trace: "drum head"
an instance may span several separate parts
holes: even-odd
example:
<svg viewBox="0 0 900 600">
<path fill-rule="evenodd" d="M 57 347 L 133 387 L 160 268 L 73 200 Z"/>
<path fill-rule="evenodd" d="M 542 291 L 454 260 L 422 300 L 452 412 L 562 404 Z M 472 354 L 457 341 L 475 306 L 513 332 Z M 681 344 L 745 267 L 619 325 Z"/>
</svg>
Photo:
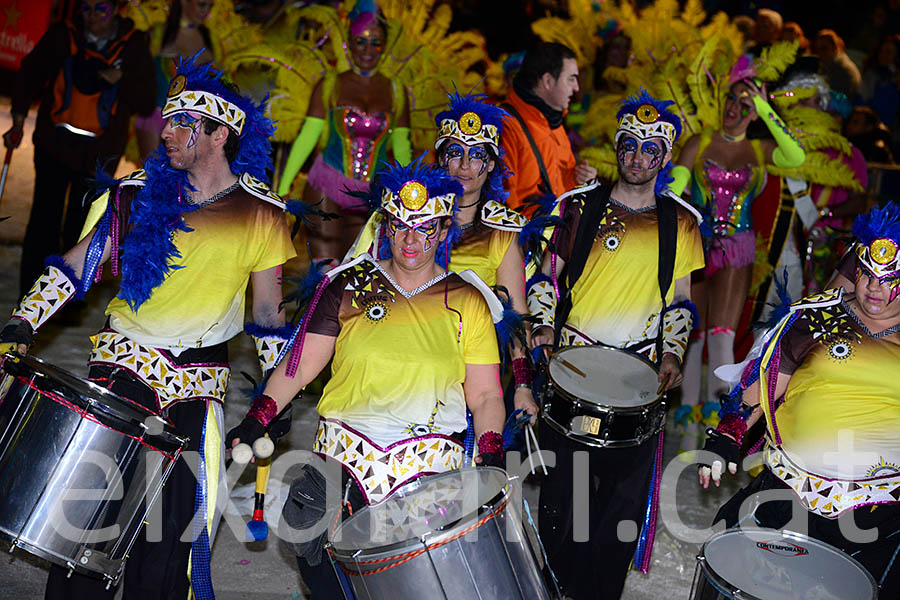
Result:
<svg viewBox="0 0 900 600">
<path fill-rule="evenodd" d="M 647 360 L 622 350 L 605 346 L 573 346 L 561 350 L 553 355 L 549 363 L 549 375 L 554 386 L 581 400 L 600 405 L 616 407 L 634 407 L 646 405 L 656 400 L 659 386 L 657 370 Z"/>
<path fill-rule="evenodd" d="M 703 545 L 701 552 L 714 579 L 728 591 L 740 590 L 744 595 L 763 600 L 835 600 L 853 598 L 859 600 L 869 600 L 877 597 L 875 582 L 870 573 L 857 561 L 826 543 L 792 532 L 763 529 L 732 529 L 715 535 Z"/>
<path fill-rule="evenodd" d="M 444 532 L 460 521 L 467 525 L 484 507 L 488 507 L 503 494 L 508 481 L 507 475 L 502 469 L 480 467 L 457 470 L 424 477 L 402 487 L 383 502 L 363 508 L 341 524 L 331 536 L 334 549 L 347 551 L 373 549 L 383 549 L 412 541 L 416 543 L 423 537 L 432 538 Z"/>
</svg>

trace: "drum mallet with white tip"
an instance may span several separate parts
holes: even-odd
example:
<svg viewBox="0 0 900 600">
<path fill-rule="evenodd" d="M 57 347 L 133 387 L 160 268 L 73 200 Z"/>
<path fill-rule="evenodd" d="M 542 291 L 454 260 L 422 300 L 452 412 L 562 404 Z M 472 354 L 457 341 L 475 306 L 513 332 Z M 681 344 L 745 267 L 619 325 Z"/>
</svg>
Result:
<svg viewBox="0 0 900 600">
<path fill-rule="evenodd" d="M 256 484 L 253 515 L 247 526 L 247 541 L 261 541 L 266 539 L 268 534 L 268 527 L 264 517 L 264 505 L 271 464 L 271 457 L 274 451 L 274 444 L 267 434 L 253 442 L 253 453 L 257 459 Z"/>
</svg>

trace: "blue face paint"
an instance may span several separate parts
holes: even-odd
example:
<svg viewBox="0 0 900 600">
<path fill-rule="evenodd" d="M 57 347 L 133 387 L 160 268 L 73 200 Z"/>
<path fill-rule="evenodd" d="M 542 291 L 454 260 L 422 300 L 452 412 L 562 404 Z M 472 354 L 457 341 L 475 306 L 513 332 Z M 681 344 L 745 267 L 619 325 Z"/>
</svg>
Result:
<svg viewBox="0 0 900 600">
<path fill-rule="evenodd" d="M 641 148 L 642 154 L 650 158 L 647 168 L 649 170 L 656 168 L 660 164 L 665 153 L 659 143 L 655 140 L 647 140 L 642 143 Z"/>
<path fill-rule="evenodd" d="M 176 113 L 170 117 L 170 123 L 173 128 L 183 128 L 191 130 L 191 134 L 186 145 L 187 148 L 191 148 L 195 146 L 198 141 L 201 121 L 199 117 L 195 117 L 187 113 Z"/>
<path fill-rule="evenodd" d="M 401 221 L 395 217 L 391 217 L 387 223 L 387 227 L 388 235 L 393 238 L 399 234 L 403 234 L 412 229 L 419 235 L 425 238 L 424 250 L 427 251 L 431 249 L 437 240 L 438 226 L 438 219 L 432 219 L 416 227 L 411 227 Z"/>
<path fill-rule="evenodd" d="M 467 156 L 469 165 L 474 172 L 475 170 L 480 177 L 483 174 L 491 157 L 487 150 L 480 146 L 469 146 L 456 142 L 452 142 L 446 148 L 443 153 L 443 157 L 442 161 L 444 168 L 458 170 Z"/>
</svg>

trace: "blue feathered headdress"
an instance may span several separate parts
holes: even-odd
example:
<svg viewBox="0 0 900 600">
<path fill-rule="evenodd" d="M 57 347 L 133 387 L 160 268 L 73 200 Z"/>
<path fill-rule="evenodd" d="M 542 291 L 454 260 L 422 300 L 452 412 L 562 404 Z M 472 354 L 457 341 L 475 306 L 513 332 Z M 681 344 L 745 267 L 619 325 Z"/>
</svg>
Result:
<svg viewBox="0 0 900 600">
<path fill-rule="evenodd" d="M 645 90 L 641 87 L 640 94 L 628 98 L 621 103 L 617 116 L 619 124 L 619 130 L 616 135 L 616 140 L 621 133 L 627 131 L 642 139 L 653 137 L 661 137 L 669 141 L 669 151 L 681 134 L 682 128 L 681 119 L 675 114 L 669 111 L 669 107 L 674 105 L 674 101 L 665 101 L 654 98 Z"/>
<path fill-rule="evenodd" d="M 900 271 L 900 205 L 892 201 L 881 207 L 875 207 L 866 214 L 858 216 L 853 223 L 853 233 L 859 242 L 855 249 L 860 263 L 870 272 L 879 278 L 896 276 Z"/>
<path fill-rule="evenodd" d="M 877 239 L 887 238 L 900 243 L 900 205 L 892 201 L 881 207 L 875 206 L 868 213 L 857 216 L 854 221 L 852 231 L 855 236 L 862 244 L 869 245 Z"/>
<path fill-rule="evenodd" d="M 238 134 L 240 143 L 237 157 L 229 164 L 233 173 L 239 175 L 245 172 L 268 184 L 270 174 L 273 169 L 271 146 L 269 139 L 275 132 L 275 125 L 264 113 L 265 102 L 258 104 L 248 97 L 242 96 L 223 81 L 223 72 L 213 68 L 212 63 L 198 65 L 197 60 L 203 51 L 202 49 L 189 58 L 180 57 L 175 75 L 170 86 L 166 106 L 163 111 L 163 117 L 179 112 L 198 112 L 229 127 L 232 133 Z M 186 91 L 201 91 L 225 101 L 231 107 L 211 104 L 188 106 L 183 102 L 172 102 Z M 243 112 L 243 120 L 239 121 L 234 117 L 240 113 L 229 108 Z"/>
<path fill-rule="evenodd" d="M 436 255 L 436 260 L 442 267 L 447 268 L 450 249 L 460 236 L 460 231 L 456 221 L 457 206 L 456 198 L 462 195 L 463 189 L 460 183 L 434 164 L 423 165 L 424 154 L 407 165 L 388 165 L 376 174 L 369 197 L 381 197 L 381 210 L 414 227 L 436 217 L 450 216 L 452 224 L 448 236 L 441 244 Z M 386 258 L 391 256 L 383 226 L 379 242 L 379 257 Z M 424 191 L 426 195 L 424 201 L 420 194 Z M 417 197 L 411 196 L 414 191 Z"/>
<path fill-rule="evenodd" d="M 505 180 L 511 175 L 502 160 L 503 151 L 499 144 L 503 126 L 503 118 L 510 116 L 505 110 L 485 102 L 486 96 L 482 94 L 470 94 L 463 96 L 456 92 L 447 95 L 450 101 L 450 108 L 439 113 L 434 119 L 439 131 L 434 147 L 437 151 L 448 139 L 455 139 L 469 145 L 482 144 L 491 146 L 498 158 L 484 185 L 484 198 L 504 203 L 509 194 L 504 185 Z"/>
<path fill-rule="evenodd" d="M 503 126 L 503 119 L 510 115 L 500 107 L 485 102 L 486 96 L 482 94 L 470 94 L 463 96 L 455 92 L 447 95 L 450 101 L 450 108 L 439 113 L 435 118 L 435 122 L 439 130 L 439 135 L 435 143 L 435 150 L 439 147 L 445 139 L 454 138 L 469 144 L 483 143 L 491 145 L 496 152 L 499 148 L 499 142 Z"/>
</svg>

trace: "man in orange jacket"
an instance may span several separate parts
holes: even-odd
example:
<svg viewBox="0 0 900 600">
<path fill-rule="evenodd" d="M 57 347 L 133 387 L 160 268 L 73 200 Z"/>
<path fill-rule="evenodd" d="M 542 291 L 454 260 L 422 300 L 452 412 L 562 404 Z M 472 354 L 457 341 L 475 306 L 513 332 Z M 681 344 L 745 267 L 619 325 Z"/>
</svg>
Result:
<svg viewBox="0 0 900 600">
<path fill-rule="evenodd" d="M 507 180 L 506 187 L 510 194 L 507 205 L 518 210 L 536 195 L 550 193 L 557 196 L 595 177 L 598 172 L 585 162 L 577 164 L 563 125 L 563 117 L 573 94 L 578 91 L 578 66 L 573 51 L 562 44 L 542 42 L 527 53 L 503 108 L 511 115 L 505 120 L 501 145 L 505 153 L 504 159 L 512 174 Z"/>
</svg>

